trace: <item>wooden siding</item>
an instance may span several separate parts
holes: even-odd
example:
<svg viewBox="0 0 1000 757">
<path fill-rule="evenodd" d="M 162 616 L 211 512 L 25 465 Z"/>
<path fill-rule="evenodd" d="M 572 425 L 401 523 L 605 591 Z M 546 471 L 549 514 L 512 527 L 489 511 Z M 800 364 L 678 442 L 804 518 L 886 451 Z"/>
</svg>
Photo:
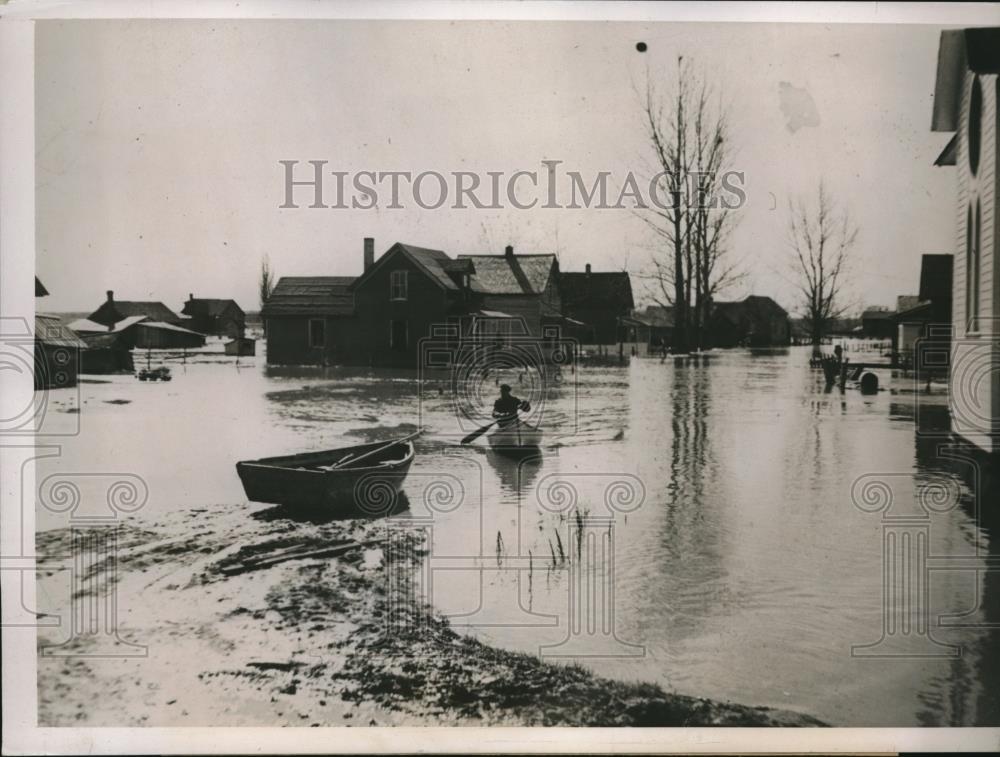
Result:
<svg viewBox="0 0 1000 757">
<path fill-rule="evenodd" d="M 992 452 L 1000 452 L 1000 347 L 1000 266 L 996 265 L 998 230 L 996 222 L 998 132 L 997 75 L 978 75 L 983 97 L 979 166 L 975 176 L 970 170 L 968 140 L 969 106 L 975 74 L 967 70 L 964 78 L 959 121 L 957 169 L 958 174 L 957 213 L 953 283 L 953 334 L 950 393 L 953 431 Z M 970 207 L 974 224 L 977 199 L 981 210 L 979 248 L 979 280 L 972 285 L 979 289 L 978 330 L 973 334 L 969 329 L 968 299 L 967 220 Z M 981 368 L 985 363 L 990 367 L 989 382 L 982 381 Z"/>
<path fill-rule="evenodd" d="M 431 336 L 433 325 L 446 323 L 449 301 L 448 292 L 399 250 L 355 290 L 355 317 L 353 324 L 357 332 L 358 348 L 353 360 L 353 364 L 413 368 L 418 366 L 420 339 Z M 407 271 L 407 300 L 394 300 L 390 299 L 390 282 L 392 271 Z M 393 349 L 391 342 L 392 321 L 404 321 L 407 325 L 406 349 Z"/>
</svg>

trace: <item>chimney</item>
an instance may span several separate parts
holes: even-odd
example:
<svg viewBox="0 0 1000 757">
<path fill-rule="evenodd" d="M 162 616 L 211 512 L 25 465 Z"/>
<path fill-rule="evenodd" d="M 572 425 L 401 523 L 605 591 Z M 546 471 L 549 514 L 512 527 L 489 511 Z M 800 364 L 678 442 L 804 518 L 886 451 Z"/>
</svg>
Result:
<svg viewBox="0 0 1000 757">
<path fill-rule="evenodd" d="M 587 263 L 585 267 L 585 271 L 588 277 L 591 273 L 591 264 Z"/>
<path fill-rule="evenodd" d="M 513 257 L 514 251 L 514 249 L 512 245 L 507 245 L 505 249 L 505 256 L 509 258 Z"/>
<path fill-rule="evenodd" d="M 106 291 L 107 301 L 109 302 L 113 302 L 114 300 L 113 294 L 114 296 L 113 290 L 108 290 Z"/>
<path fill-rule="evenodd" d="M 189 301 L 193 301 L 194 297 L 193 298 L 193 293 L 189 293 Z M 589 265 L 588 268 L 589 270 Z"/>
<path fill-rule="evenodd" d="M 364 271 L 369 270 L 374 264 L 374 239 L 369 237 L 365 237 L 363 243 L 363 253 Z"/>
</svg>

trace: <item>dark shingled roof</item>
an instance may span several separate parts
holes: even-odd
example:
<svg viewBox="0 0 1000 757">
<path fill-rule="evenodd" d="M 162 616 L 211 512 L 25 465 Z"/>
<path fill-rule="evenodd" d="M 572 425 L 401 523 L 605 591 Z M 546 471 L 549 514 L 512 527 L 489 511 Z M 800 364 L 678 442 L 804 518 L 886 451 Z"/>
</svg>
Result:
<svg viewBox="0 0 1000 757">
<path fill-rule="evenodd" d="M 952 299 L 953 256 L 949 254 L 924 254 L 922 260 L 919 293 L 920 301 L 933 301 L 938 303 Z"/>
<path fill-rule="evenodd" d="M 280 278 L 272 293 L 270 298 L 261 311 L 262 316 L 297 315 L 318 315 L 349 316 L 353 314 L 353 295 L 349 290 L 350 285 L 355 281 L 354 277 L 300 276 L 292 277 L 286 276 Z"/>
<path fill-rule="evenodd" d="M 186 301 L 182 310 L 183 314 L 191 316 L 208 316 L 215 317 L 221 315 L 230 304 L 242 312 L 242 310 L 234 300 L 228 299 L 191 298 Z"/>
<path fill-rule="evenodd" d="M 885 320 L 890 319 L 894 314 L 894 312 L 886 309 L 870 308 L 864 311 L 861 316 L 863 320 Z"/>
<path fill-rule="evenodd" d="M 458 260 L 470 260 L 474 266 L 475 272 L 471 279 L 470 286 L 473 291 L 486 294 L 541 294 L 546 288 L 552 268 L 556 259 L 554 254 L 524 255 L 459 255 Z"/>
<path fill-rule="evenodd" d="M 559 285 L 561 300 L 564 308 L 568 309 L 586 307 L 606 309 L 631 310 L 634 306 L 630 277 L 627 272 L 603 272 L 597 273 L 561 272 L 559 278 Z"/>
<path fill-rule="evenodd" d="M 100 323 L 116 322 L 130 316 L 137 316 L 142 315 L 154 321 L 175 322 L 180 320 L 178 316 L 161 302 L 155 301 L 130 301 L 115 300 L 102 303 L 101 307 L 88 316 L 89 319 Z M 110 318 L 107 309 L 109 305 L 113 307 L 118 317 Z"/>
<path fill-rule="evenodd" d="M 917 295 L 899 295 L 897 298 L 896 312 L 903 312 L 913 308 L 920 304 L 921 298 Z"/>
</svg>

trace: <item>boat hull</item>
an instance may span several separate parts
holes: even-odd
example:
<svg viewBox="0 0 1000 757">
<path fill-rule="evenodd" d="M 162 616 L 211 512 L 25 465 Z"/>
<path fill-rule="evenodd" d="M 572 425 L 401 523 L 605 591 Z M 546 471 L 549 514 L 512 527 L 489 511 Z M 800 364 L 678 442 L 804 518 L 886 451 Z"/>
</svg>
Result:
<svg viewBox="0 0 1000 757">
<path fill-rule="evenodd" d="M 536 450 L 542 443 L 543 434 L 541 429 L 525 423 L 518 423 L 511 426 L 496 429 L 487 435 L 487 441 L 492 449 L 503 452 L 508 451 L 516 452 Z"/>
<path fill-rule="evenodd" d="M 399 492 L 414 458 L 412 441 L 399 442 L 363 461 L 359 467 L 324 470 L 351 454 L 354 459 L 385 445 L 384 441 L 370 444 L 324 451 L 238 462 L 236 468 L 248 500 L 256 502 L 337 513 L 373 516 L 385 515 L 393 510 Z"/>
</svg>

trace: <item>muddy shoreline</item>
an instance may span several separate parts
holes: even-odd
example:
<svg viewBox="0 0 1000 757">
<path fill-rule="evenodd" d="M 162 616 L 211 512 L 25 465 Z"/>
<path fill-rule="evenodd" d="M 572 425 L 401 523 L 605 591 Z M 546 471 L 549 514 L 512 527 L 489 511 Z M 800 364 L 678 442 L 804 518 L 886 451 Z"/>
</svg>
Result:
<svg viewBox="0 0 1000 757">
<path fill-rule="evenodd" d="M 145 647 L 144 655 L 125 643 L 119 657 L 86 657 L 108 640 L 83 635 L 58 648 L 71 656 L 50 656 L 51 650 L 39 649 L 39 725 L 127 726 L 132 725 L 345 725 L 809 726 L 823 723 L 803 714 L 676 695 L 654 684 L 621 682 L 602 678 L 579 666 L 548 663 L 537 657 L 494 648 L 459 633 L 406 588 L 409 568 L 415 567 L 423 548 L 416 534 L 395 535 L 392 572 L 383 549 L 388 535 L 385 521 L 300 522 L 271 511 L 258 512 L 234 537 L 231 506 L 178 512 L 151 524 L 118 526 L 118 561 L 114 578 L 121 640 Z M 50 568 L 39 573 L 39 609 L 65 618 L 68 608 L 66 571 Z M 70 531 L 62 529 L 38 534 L 38 550 L 52 567 L 70 551 Z M 93 565 L 77 599 L 100 590 L 111 566 L 107 561 Z M 64 643 L 69 633 L 63 627 L 39 630 L 39 647 Z"/>
</svg>

